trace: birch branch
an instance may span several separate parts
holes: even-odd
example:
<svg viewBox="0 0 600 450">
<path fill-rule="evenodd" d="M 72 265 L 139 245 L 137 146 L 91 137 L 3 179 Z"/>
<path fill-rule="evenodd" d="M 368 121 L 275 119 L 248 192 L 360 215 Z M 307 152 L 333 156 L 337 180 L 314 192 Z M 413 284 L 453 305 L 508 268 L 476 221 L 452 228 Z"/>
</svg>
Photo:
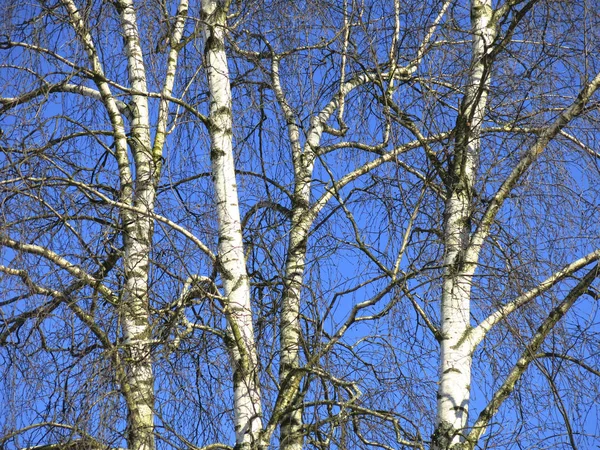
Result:
<svg viewBox="0 0 600 450">
<path fill-rule="evenodd" d="M 443 140 L 450 136 L 452 132 L 446 132 L 428 137 L 423 140 L 416 140 L 398 147 L 376 159 L 364 164 L 347 174 L 331 185 L 321 197 L 311 206 L 310 214 L 304 219 L 308 221 L 312 220 L 335 195 L 335 193 L 341 190 L 342 188 L 358 178 L 385 163 L 393 161 L 401 154 L 421 146 L 423 142 L 431 143 Z"/>
<path fill-rule="evenodd" d="M 521 378 L 531 362 L 535 360 L 537 352 L 546 337 L 552 330 L 556 324 L 569 310 L 578 298 L 584 295 L 592 283 L 600 274 L 599 266 L 597 263 L 576 285 L 559 305 L 553 309 L 537 330 L 515 365 L 501 386 L 494 394 L 491 400 L 479 415 L 466 439 L 464 446 L 469 449 L 473 449 L 489 425 L 492 418 L 497 412 L 503 403 L 513 392 L 517 383 Z"/>
<path fill-rule="evenodd" d="M 176 19 L 173 34 L 170 39 L 170 49 L 167 61 L 167 67 L 160 102 L 154 142 L 152 150 L 154 160 L 160 165 L 160 157 L 162 153 L 167 133 L 167 126 L 169 107 L 169 103 L 166 97 L 171 97 L 175 79 L 180 48 L 179 44 L 181 41 L 188 13 L 188 0 L 180 0 L 176 15 Z M 160 175 L 160 166 L 156 172 Z"/>
<path fill-rule="evenodd" d="M 124 203 L 117 201 L 111 199 L 104 194 L 88 185 L 74 180 L 61 180 L 70 185 L 78 187 L 89 196 L 95 196 L 105 203 L 109 205 L 128 210 L 135 213 L 142 214 L 165 224 L 189 239 L 214 262 L 216 261 L 216 257 L 212 251 L 199 239 L 195 235 L 185 228 L 169 219 L 159 214 Z M 42 181 L 47 182 L 47 179 L 41 179 L 29 178 L 29 181 Z"/>
<path fill-rule="evenodd" d="M 513 312 L 542 294 L 546 292 L 561 281 L 572 275 L 578 270 L 600 259 L 600 249 L 599 249 L 575 261 L 556 272 L 532 289 L 516 298 L 512 301 L 501 306 L 493 313 L 485 319 L 469 333 L 468 340 L 472 353 L 486 335 L 496 324 L 505 319 Z"/>
<path fill-rule="evenodd" d="M 523 175 L 537 159 L 551 141 L 560 133 L 562 129 L 583 111 L 586 104 L 600 86 L 600 73 L 582 89 L 573 103 L 565 110 L 559 116 L 553 123 L 542 131 L 534 144 L 528 149 L 492 198 L 476 230 L 470 240 L 466 254 L 466 262 L 476 262 L 484 242 L 488 235 L 495 218 L 501 207 Z"/>
<path fill-rule="evenodd" d="M 98 291 L 109 302 L 113 304 L 117 304 L 117 296 L 107 287 L 96 278 L 92 276 L 80 267 L 71 263 L 71 262 L 54 252 L 44 247 L 36 245 L 23 243 L 4 236 L 0 235 L 0 244 L 15 250 L 42 257 L 47 260 L 55 264 L 66 271 L 73 276 Z"/>
</svg>

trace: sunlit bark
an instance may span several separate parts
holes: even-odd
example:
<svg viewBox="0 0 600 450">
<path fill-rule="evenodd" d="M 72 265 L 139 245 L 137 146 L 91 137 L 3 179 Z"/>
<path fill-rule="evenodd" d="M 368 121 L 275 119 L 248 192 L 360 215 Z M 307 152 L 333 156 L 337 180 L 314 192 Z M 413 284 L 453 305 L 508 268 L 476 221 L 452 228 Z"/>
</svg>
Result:
<svg viewBox="0 0 600 450">
<path fill-rule="evenodd" d="M 579 314 L 578 303 L 598 297 L 597 182 L 597 93 L 600 75 L 594 77 L 598 19 L 585 3 L 514 0 L 340 2 L 334 9 L 321 2 L 233 2 L 225 0 L 151 2 L 58 0 L 57 6 L 37 1 L 25 8 L 2 6 L 0 83 L 5 91 L 0 98 L 0 356 L 10 363 L 0 372 L 16 374 L 7 389 L 15 421 L 0 420 L 0 446 L 56 449 L 76 445 L 151 450 L 161 446 L 235 450 L 360 448 L 466 450 L 493 445 L 500 421 L 507 437 L 532 444 L 538 437 L 515 431 L 510 399 L 551 407 L 552 400 L 527 399 L 527 376 L 536 377 L 534 366 L 560 377 L 598 375 L 593 347 L 596 322 Z M 576 386 L 556 397 L 556 438 L 585 443 L 585 423 L 568 415 L 578 396 L 592 398 Z M 573 192 L 570 215 L 540 209 L 567 204 Z M 569 30 L 584 12 L 582 38 Z M 482 381 L 476 406 L 471 399 L 471 383 Z M 28 406 L 41 420 L 32 423 L 24 407 Z M 583 347 L 568 346 L 575 335 Z"/>
<path fill-rule="evenodd" d="M 211 141 L 210 154 L 217 212 L 219 223 L 219 263 L 226 297 L 225 312 L 227 316 L 230 333 L 229 349 L 233 366 L 235 428 L 236 438 L 236 448 L 243 449 L 247 448 L 258 439 L 258 433 L 262 428 L 261 394 L 258 379 L 258 361 L 250 299 L 250 287 L 246 267 L 241 226 L 232 141 L 232 113 L 230 79 L 224 40 L 226 21 L 227 7 L 214 0 L 202 1 L 202 18 L 203 22 L 206 66 L 210 96 L 209 130 Z"/>
<path fill-rule="evenodd" d="M 470 298 L 472 278 L 477 262 L 464 260 L 470 236 L 473 193 L 480 148 L 480 130 L 484 117 L 490 80 L 489 63 L 486 58 L 495 37 L 491 1 L 473 0 L 471 7 L 472 33 L 472 59 L 469 77 L 456 126 L 455 151 L 449 175 L 448 197 L 446 201 L 444 231 L 444 280 L 442 297 L 440 357 L 437 425 L 434 437 L 434 448 L 445 449 L 460 441 L 463 431 L 467 425 L 471 377 L 471 349 L 462 342 L 470 326 Z"/>
</svg>

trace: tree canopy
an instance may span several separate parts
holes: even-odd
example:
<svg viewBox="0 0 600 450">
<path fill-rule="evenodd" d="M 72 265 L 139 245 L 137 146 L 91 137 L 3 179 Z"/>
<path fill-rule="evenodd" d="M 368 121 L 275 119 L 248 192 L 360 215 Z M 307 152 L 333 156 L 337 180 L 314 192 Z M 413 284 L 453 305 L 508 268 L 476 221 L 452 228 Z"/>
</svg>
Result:
<svg viewBox="0 0 600 450">
<path fill-rule="evenodd" d="M 600 18 L 596 2 L 585 0 L 312 0 L 308 1 L 152 0 L 34 0 L 24 3 L 0 1 L 0 436 L 4 449 L 232 449 L 239 450 L 364 449 L 589 448 L 600 439 L 600 267 L 600 154 L 599 150 Z"/>
</svg>

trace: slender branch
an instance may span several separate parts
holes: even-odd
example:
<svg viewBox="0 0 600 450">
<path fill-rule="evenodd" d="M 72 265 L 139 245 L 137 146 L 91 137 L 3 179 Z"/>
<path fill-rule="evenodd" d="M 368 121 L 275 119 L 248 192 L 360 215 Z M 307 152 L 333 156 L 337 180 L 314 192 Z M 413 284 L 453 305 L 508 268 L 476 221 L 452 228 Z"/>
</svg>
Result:
<svg viewBox="0 0 600 450">
<path fill-rule="evenodd" d="M 556 324 L 569 310 L 580 297 L 585 294 L 592 283 L 600 274 L 599 266 L 597 263 L 577 284 L 567 295 L 563 301 L 551 311 L 549 315 L 539 327 L 508 376 L 489 402 L 479 415 L 465 441 L 465 448 L 473 449 L 487 428 L 492 418 L 497 412 L 503 403 L 515 389 L 517 383 L 521 378 L 531 362 L 535 360 L 537 352 L 546 337 L 552 330 Z"/>
<path fill-rule="evenodd" d="M 0 98 L 0 102 L 3 106 L 0 109 L 0 114 L 10 109 L 26 103 L 38 97 L 46 96 L 52 93 L 70 93 L 77 94 L 100 101 L 104 100 L 99 91 L 88 87 L 63 81 L 58 83 L 47 84 L 28 92 L 22 94 L 17 97 L 9 98 Z M 130 118 L 130 112 L 126 103 L 115 99 L 115 104 L 120 112 Z"/>
<path fill-rule="evenodd" d="M 376 159 L 364 164 L 341 178 L 330 186 L 326 191 L 313 205 L 305 220 L 312 220 L 334 196 L 336 192 L 340 191 L 344 186 L 385 163 L 394 161 L 399 155 L 421 146 L 423 141 L 421 140 L 416 140 L 397 147 L 389 152 Z M 426 143 L 438 142 L 447 138 L 452 133 L 448 132 L 444 132 L 436 135 L 424 138 Z"/>
<path fill-rule="evenodd" d="M 544 353 L 539 353 L 534 356 L 537 358 L 553 358 L 565 360 L 577 365 L 581 367 L 585 370 L 596 376 L 600 377 L 600 370 L 596 369 L 585 363 L 579 359 L 571 356 L 554 352 L 542 352 Z"/>
<path fill-rule="evenodd" d="M 42 257 L 47 260 L 50 261 L 66 271 L 73 276 L 101 293 L 106 300 L 113 304 L 117 304 L 117 296 L 107 287 L 96 278 L 89 274 L 79 266 L 73 264 L 69 261 L 56 253 L 44 247 L 37 245 L 23 243 L 12 239 L 6 236 L 0 235 L 0 244 L 15 250 Z"/>
<path fill-rule="evenodd" d="M 111 199 L 101 192 L 91 187 L 90 185 L 73 180 L 64 180 L 60 179 L 68 184 L 79 188 L 88 195 L 97 197 L 106 204 L 120 208 L 122 208 L 135 213 L 145 215 L 165 224 L 177 231 L 189 239 L 214 262 L 216 261 L 216 257 L 212 251 L 199 239 L 195 235 L 185 228 L 160 214 L 117 201 Z M 29 181 L 41 181 L 48 182 L 48 179 L 41 179 L 29 178 Z"/>
<path fill-rule="evenodd" d="M 592 96 L 600 86 L 600 72 L 592 81 L 585 85 L 571 105 L 561 113 L 556 120 L 542 131 L 534 144 L 528 149 L 492 198 L 475 232 L 471 238 L 466 254 L 466 262 L 476 262 L 484 242 L 488 235 L 491 227 L 501 207 L 525 172 L 534 163 L 550 142 L 560 133 L 562 129 L 583 111 L 585 106 Z"/>
<path fill-rule="evenodd" d="M 493 313 L 491 314 L 477 326 L 469 332 L 468 340 L 472 353 L 489 331 L 498 323 L 503 320 L 516 310 L 541 295 L 566 278 L 572 275 L 577 271 L 590 264 L 600 259 L 600 248 L 573 262 L 559 270 L 527 292 L 521 295 L 512 301 L 501 306 Z"/>
</svg>

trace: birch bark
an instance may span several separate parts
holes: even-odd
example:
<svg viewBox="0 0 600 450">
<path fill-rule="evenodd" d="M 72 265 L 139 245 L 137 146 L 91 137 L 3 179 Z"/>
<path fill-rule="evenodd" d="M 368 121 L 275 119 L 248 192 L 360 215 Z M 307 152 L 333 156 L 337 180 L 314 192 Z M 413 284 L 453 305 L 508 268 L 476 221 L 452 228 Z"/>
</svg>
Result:
<svg viewBox="0 0 600 450">
<path fill-rule="evenodd" d="M 301 450 L 304 444 L 304 435 L 302 419 L 303 410 L 301 394 L 299 390 L 298 371 L 300 366 L 299 353 L 301 334 L 299 318 L 309 231 L 316 216 L 325 203 L 331 198 L 332 190 L 314 205 L 310 204 L 312 178 L 316 158 L 320 153 L 321 139 L 328 121 L 337 109 L 341 129 L 334 133 L 339 136 L 343 136 L 347 130 L 343 120 L 345 100 L 346 96 L 356 88 L 380 77 L 393 83 L 394 77 L 403 78 L 412 73 L 420 62 L 425 48 L 449 4 L 447 0 L 431 26 L 417 56 L 408 67 L 399 67 L 394 58 L 390 59 L 392 67 L 389 73 L 365 73 L 349 80 L 345 79 L 345 63 L 342 64 L 339 91 L 319 113 L 312 118 L 303 147 L 300 142 L 300 128 L 293 110 L 286 99 L 279 77 L 280 57 L 275 57 L 272 62 L 272 76 L 273 86 L 277 100 L 283 111 L 286 120 L 288 135 L 291 146 L 295 181 L 292 202 L 292 212 L 286 264 L 280 323 L 280 359 L 279 380 L 282 391 L 279 397 L 285 397 L 289 403 L 288 410 L 283 416 L 280 428 L 280 450 Z M 387 131 L 380 147 L 387 145 Z M 347 176 L 351 178 L 358 176 L 357 172 Z M 396 43 L 392 43 L 391 49 L 395 48 Z M 400 3 L 395 2 L 397 9 Z"/>
<path fill-rule="evenodd" d="M 323 132 L 323 128 L 346 94 L 356 86 L 352 83 L 344 84 L 345 89 L 322 110 L 317 116 L 313 117 L 304 146 L 300 144 L 300 135 L 297 119 L 287 101 L 280 82 L 279 73 L 279 58 L 274 58 L 272 65 L 273 86 L 277 100 L 285 116 L 288 128 L 288 135 L 291 145 L 295 179 L 293 192 L 291 221 L 286 264 L 280 323 L 280 357 L 279 378 L 281 389 L 280 398 L 286 398 L 287 410 L 282 416 L 280 427 L 280 450 L 302 450 L 304 441 L 304 435 L 302 417 L 303 411 L 301 394 L 299 390 L 299 350 L 301 333 L 299 317 L 309 231 L 315 216 L 310 205 L 311 186 L 315 161 Z"/>
<path fill-rule="evenodd" d="M 219 264 L 227 300 L 224 306 L 227 317 L 231 340 L 229 346 L 233 367 L 236 449 L 248 449 L 258 440 L 258 435 L 262 428 L 261 396 L 258 378 L 258 360 L 254 335 L 250 297 L 250 288 L 244 253 L 235 170 L 233 155 L 231 93 L 227 56 L 225 50 L 225 31 L 228 2 L 221 6 L 216 0 L 202 1 L 202 16 L 205 48 L 204 52 L 210 95 L 209 130 L 211 141 L 210 155 L 219 226 Z"/>
<path fill-rule="evenodd" d="M 299 318 L 301 295 L 304 274 L 309 224 L 306 220 L 306 215 L 309 208 L 311 182 L 314 157 L 311 153 L 305 154 L 301 147 L 299 129 L 294 114 L 287 101 L 280 82 L 279 73 L 279 59 L 275 58 L 272 63 L 273 85 L 277 99 L 284 113 L 288 127 L 288 135 L 291 145 L 295 179 L 290 230 L 288 246 L 279 330 L 280 355 L 279 376 L 280 385 L 291 391 L 287 394 L 290 410 L 282 415 L 280 427 L 280 450 L 298 450 L 303 447 L 302 422 L 302 407 L 296 382 L 292 383 L 293 372 L 299 368 L 300 325 Z"/>
<path fill-rule="evenodd" d="M 151 249 L 154 224 L 150 214 L 153 210 L 156 195 L 155 180 L 157 176 L 155 164 L 151 149 L 150 124 L 147 95 L 133 94 L 129 105 L 131 116 L 129 146 L 136 167 L 136 184 L 133 199 L 133 205 L 140 213 L 135 213 L 122 209 L 121 214 L 124 227 L 124 261 L 125 283 L 122 301 L 122 317 L 123 343 L 125 347 L 126 369 L 125 388 L 128 392 L 128 444 L 131 449 L 140 450 L 153 450 L 155 446 L 153 431 L 154 419 L 154 383 L 151 352 L 151 334 L 148 285 L 149 257 Z M 132 0 L 119 0 L 116 6 L 120 14 L 128 66 L 130 84 L 135 92 L 147 93 L 146 76 L 135 10 Z"/>
<path fill-rule="evenodd" d="M 296 181 L 293 200 L 293 206 L 285 274 L 285 280 L 280 323 L 280 367 L 279 374 L 280 384 L 286 384 L 295 370 L 299 369 L 299 349 L 301 334 L 299 318 L 302 286 L 304 277 L 308 235 L 309 228 L 311 222 L 306 220 L 309 208 L 311 181 L 314 162 L 312 155 L 307 155 L 305 159 L 298 155 L 299 161 L 295 162 Z M 284 416 L 281 425 L 280 450 L 301 450 L 303 446 L 302 417 L 303 410 L 300 392 L 296 390 L 290 408 L 290 412 Z"/>
<path fill-rule="evenodd" d="M 448 449 L 461 441 L 461 435 L 467 426 L 471 378 L 472 351 L 463 340 L 470 328 L 470 300 L 472 278 L 476 268 L 476 261 L 469 261 L 465 258 L 471 230 L 471 211 L 477 162 L 480 149 L 480 130 L 484 117 L 490 80 L 489 69 L 486 65 L 486 56 L 495 37 L 495 30 L 491 20 L 493 12 L 490 0 L 474 0 L 471 5 L 472 49 L 472 59 L 468 82 L 456 126 L 454 159 L 450 168 L 449 191 L 445 207 L 444 240 L 445 249 L 444 264 L 444 275 L 441 310 L 441 330 L 439 380 L 439 387 L 437 399 L 437 423 L 433 438 L 433 449 Z"/>
<path fill-rule="evenodd" d="M 118 103 L 113 96 L 104 75 L 103 69 L 91 35 L 73 0 L 62 0 L 69 14 L 70 20 L 87 54 L 93 71 L 97 76 L 95 80 L 112 125 L 115 139 L 115 150 L 121 182 L 120 195 L 121 202 L 134 207 L 139 213 L 126 208 L 121 208 L 121 218 L 124 229 L 124 253 L 123 258 L 125 281 L 120 307 L 124 352 L 124 369 L 117 367 L 117 374 L 127 406 L 127 435 L 128 447 L 133 450 L 153 450 L 155 446 L 153 430 L 154 415 L 153 410 L 154 404 L 153 375 L 150 342 L 151 333 L 149 312 L 148 281 L 149 256 L 153 231 L 153 221 L 148 213 L 153 210 L 156 190 L 154 180 L 158 177 L 151 151 L 148 105 L 146 95 L 133 95 L 129 109 L 131 122 L 129 140 L 126 136 L 125 126 Z M 115 5 L 120 15 L 125 44 L 129 81 L 135 92 L 146 93 L 146 77 L 135 11 L 132 0 L 119 0 Z M 136 173 L 136 183 L 134 187 L 128 154 L 128 146 L 134 158 Z"/>
<path fill-rule="evenodd" d="M 123 338 L 122 342 L 124 359 L 120 362 L 117 355 L 117 377 L 127 405 L 127 434 L 128 448 L 138 450 L 151 450 L 155 448 L 154 433 L 154 382 L 151 351 L 151 327 L 149 305 L 149 260 L 154 230 L 153 212 L 157 185 L 160 175 L 160 165 L 166 134 L 166 120 L 168 105 L 165 101 L 161 102 L 154 146 L 151 141 L 146 75 L 141 41 L 137 23 L 137 14 L 132 0 L 118 0 L 115 5 L 120 17 L 120 24 L 123 35 L 129 83 L 133 91 L 128 105 L 115 99 L 105 76 L 94 42 L 78 9 L 72 0 L 63 0 L 63 4 L 69 13 L 71 23 L 76 31 L 88 56 L 93 72 L 97 75 L 95 79 L 100 97 L 106 108 L 112 125 L 115 139 L 115 151 L 118 164 L 121 184 L 120 191 L 120 213 L 123 226 L 123 259 L 125 283 L 119 305 Z M 177 63 L 177 44 L 180 40 L 187 15 L 187 0 L 182 0 L 178 8 L 176 24 L 170 37 L 172 46 L 167 64 L 167 72 L 162 93 L 170 97 Z M 135 186 L 133 180 L 128 150 L 133 157 L 135 170 Z M 128 117 L 130 128 L 127 135 L 123 116 Z"/>
<path fill-rule="evenodd" d="M 442 299 L 442 313 L 439 387 L 438 394 L 437 423 L 433 438 L 433 447 L 437 449 L 451 448 L 463 444 L 470 448 L 476 443 L 472 436 L 481 437 L 484 419 L 489 421 L 492 413 L 480 418 L 469 436 L 465 441 L 467 433 L 472 354 L 493 324 L 527 300 L 525 297 L 497 311 L 473 330 L 470 324 L 470 301 L 473 276 L 478 265 L 480 252 L 498 210 L 518 180 L 551 140 L 570 120 L 582 111 L 585 104 L 598 87 L 600 82 L 598 76 L 585 86 L 573 104 L 558 117 L 555 122 L 542 132 L 536 144 L 528 151 L 506 179 L 488 207 L 477 229 L 471 233 L 472 203 L 477 161 L 480 151 L 480 131 L 484 116 L 490 82 L 490 69 L 496 52 L 502 46 L 493 45 L 497 35 L 498 19 L 508 13 L 514 2 L 508 2 L 494 12 L 489 0 L 474 0 L 471 7 L 473 54 L 468 83 L 455 128 L 454 159 L 450 168 L 444 227 L 445 266 Z M 504 41 L 509 38 L 516 25 L 536 2 L 532 0 L 516 13 Z M 532 293 L 549 288 L 556 281 L 551 280 L 547 286 L 542 282 Z M 515 373 L 522 374 L 525 367 L 517 367 Z M 505 388 L 502 393 L 497 393 L 494 398 L 507 394 Z M 497 411 L 497 402 L 495 407 L 489 407 L 490 411 Z M 587 257 L 582 262 L 589 262 Z"/>
</svg>

